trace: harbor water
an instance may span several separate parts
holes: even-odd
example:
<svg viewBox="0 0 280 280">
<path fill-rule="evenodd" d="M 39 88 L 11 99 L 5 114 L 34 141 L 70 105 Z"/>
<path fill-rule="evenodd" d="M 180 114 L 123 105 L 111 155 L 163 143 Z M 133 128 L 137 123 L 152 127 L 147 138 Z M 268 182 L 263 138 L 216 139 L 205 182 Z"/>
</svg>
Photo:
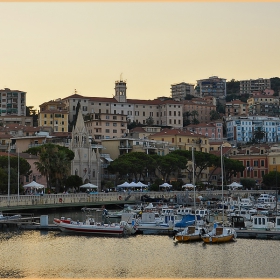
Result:
<svg viewBox="0 0 280 280">
<path fill-rule="evenodd" d="M 280 278 L 279 259 L 279 240 L 238 239 L 234 242 L 221 244 L 206 244 L 202 242 L 188 243 L 176 243 L 171 236 L 141 235 L 126 237 L 105 237 L 78 235 L 69 235 L 56 231 L 20 230 L 16 228 L 3 228 L 0 232 L 1 253 L 0 258 L 0 278 L 120 278 L 167 278 L 171 279 L 178 278 Z M 54 215 L 59 217 L 62 215 L 82 219 L 81 213 L 77 211 L 70 213 L 50 213 L 49 220 Z"/>
</svg>

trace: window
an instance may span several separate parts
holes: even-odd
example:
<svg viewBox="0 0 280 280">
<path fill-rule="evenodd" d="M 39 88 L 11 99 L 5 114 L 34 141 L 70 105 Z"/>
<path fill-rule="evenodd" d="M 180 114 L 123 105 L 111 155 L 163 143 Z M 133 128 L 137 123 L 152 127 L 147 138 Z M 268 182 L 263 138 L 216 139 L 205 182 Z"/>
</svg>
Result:
<svg viewBox="0 0 280 280">
<path fill-rule="evenodd" d="M 106 115 L 105 119 L 106 117 L 106 119 L 110 119 L 109 115 Z"/>
<path fill-rule="evenodd" d="M 117 125 L 117 123 L 113 123 L 113 126 L 116 127 Z"/>
<path fill-rule="evenodd" d="M 117 133 L 117 130 L 113 130 L 113 133 Z"/>
<path fill-rule="evenodd" d="M 110 133 L 110 130 L 108 129 L 105 130 L 106 133 Z"/>
<path fill-rule="evenodd" d="M 108 122 L 106 122 L 106 126 L 110 126 L 110 123 Z"/>
<path fill-rule="evenodd" d="M 145 112 L 143 112 L 143 116 L 145 116 Z"/>
<path fill-rule="evenodd" d="M 259 172 L 255 171 L 254 172 L 254 177 L 258 177 L 257 173 Z"/>
<path fill-rule="evenodd" d="M 261 160 L 261 166 L 264 166 L 264 160 Z"/>
</svg>

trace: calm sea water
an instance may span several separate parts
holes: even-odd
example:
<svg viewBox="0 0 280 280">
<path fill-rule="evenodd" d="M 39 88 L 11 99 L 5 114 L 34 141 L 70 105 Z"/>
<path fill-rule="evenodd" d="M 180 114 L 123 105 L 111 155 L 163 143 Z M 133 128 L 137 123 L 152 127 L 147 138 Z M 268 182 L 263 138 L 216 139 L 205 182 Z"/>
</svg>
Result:
<svg viewBox="0 0 280 280">
<path fill-rule="evenodd" d="M 250 278 L 280 278 L 279 257 L 280 240 L 261 240 L 239 239 L 235 242 L 223 244 L 185 243 L 175 243 L 171 237 L 165 236 L 139 235 L 124 238 L 68 235 L 59 232 L 49 231 L 21 231 L 9 229 L 3 229 L 0 233 L 1 252 L 0 257 L 0 278 Z M 77 211 L 77 216 L 81 215 Z"/>
</svg>

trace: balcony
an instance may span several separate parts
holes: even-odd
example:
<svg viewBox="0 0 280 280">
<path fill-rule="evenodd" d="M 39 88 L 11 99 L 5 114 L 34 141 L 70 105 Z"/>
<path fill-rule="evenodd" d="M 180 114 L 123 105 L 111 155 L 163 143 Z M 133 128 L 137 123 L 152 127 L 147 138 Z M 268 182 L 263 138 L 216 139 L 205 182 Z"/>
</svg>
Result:
<svg viewBox="0 0 280 280">
<path fill-rule="evenodd" d="M 121 145 L 117 147 L 120 149 L 132 149 L 132 146 L 130 145 Z"/>
</svg>

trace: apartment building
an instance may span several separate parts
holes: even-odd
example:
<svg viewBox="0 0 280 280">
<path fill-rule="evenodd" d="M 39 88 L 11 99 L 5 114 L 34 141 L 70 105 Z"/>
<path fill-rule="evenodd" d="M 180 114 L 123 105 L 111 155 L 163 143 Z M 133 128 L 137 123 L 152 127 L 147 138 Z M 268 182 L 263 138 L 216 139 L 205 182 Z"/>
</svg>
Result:
<svg viewBox="0 0 280 280">
<path fill-rule="evenodd" d="M 200 123 L 196 125 L 192 124 L 189 125 L 183 128 L 193 133 L 198 135 L 202 135 L 210 138 L 208 139 L 214 141 L 212 140 L 221 141 L 223 138 L 223 122 L 221 121 L 212 121 L 214 122 L 204 123 Z"/>
<path fill-rule="evenodd" d="M 8 88 L 5 88 L 0 90 L 0 115 L 3 116 L 9 116 L 13 115 L 16 116 L 26 116 L 26 92 L 21 91 L 17 90 L 12 90 Z"/>
<path fill-rule="evenodd" d="M 136 127 L 134 128 L 129 130 L 128 134 L 127 132 L 127 137 L 139 139 L 148 139 L 146 138 L 150 135 L 161 131 L 161 127 Z"/>
<path fill-rule="evenodd" d="M 51 127 L 54 132 L 68 132 L 68 110 L 66 109 L 66 105 L 62 102 L 61 98 L 56 100 L 52 100 L 48 102 L 46 102 L 40 105 L 40 109 L 38 117 L 38 125 L 44 127 Z"/>
<path fill-rule="evenodd" d="M 176 84 L 172 84 L 171 87 L 171 95 L 173 99 L 180 100 L 185 100 L 185 97 L 188 95 L 194 95 L 194 85 L 188 83 L 183 82 Z"/>
<path fill-rule="evenodd" d="M 249 113 L 252 115 L 256 115 L 275 116 L 279 116 L 280 114 L 280 108 L 279 97 L 277 96 L 259 95 L 255 95 L 248 99 L 247 101 L 249 109 Z"/>
<path fill-rule="evenodd" d="M 174 150 L 174 146 L 170 144 L 170 143 L 166 141 L 146 139 L 137 139 L 128 137 L 124 137 L 124 138 L 102 139 L 102 145 L 104 150 L 103 151 L 110 155 L 110 157 L 114 160 L 123 154 L 134 152 L 142 152 L 148 154 L 157 154 L 163 156 L 167 154 L 171 151 Z"/>
<path fill-rule="evenodd" d="M 206 79 L 197 80 L 197 84 L 198 92 L 200 97 L 209 96 L 213 96 L 216 98 L 222 99 L 225 98 L 226 94 L 226 79 L 222 78 L 220 78 L 217 76 L 213 76 Z"/>
<path fill-rule="evenodd" d="M 260 145 L 255 145 L 244 147 L 240 149 L 235 148 L 231 149 L 229 157 L 231 159 L 238 160 L 242 163 L 245 168 L 243 172 L 236 174 L 237 175 L 231 179 L 234 181 L 239 181 L 243 178 L 250 178 L 256 181 L 256 186 L 261 186 L 263 176 L 269 172 L 268 163 L 268 155 L 269 145 L 262 144 Z"/>
<path fill-rule="evenodd" d="M 241 80 L 240 83 L 240 94 L 251 94 L 254 92 L 267 90 L 265 89 L 271 89 L 271 83 L 270 79 L 257 78 L 259 79 Z"/>
<path fill-rule="evenodd" d="M 277 117 L 258 116 L 236 117 L 232 116 L 227 118 L 226 117 L 226 121 L 227 140 L 232 143 L 236 144 L 237 143 L 244 143 L 252 141 L 254 135 L 254 131 L 260 128 L 266 134 L 262 142 L 270 142 L 268 143 L 278 142 L 280 138 L 280 119 Z"/>
<path fill-rule="evenodd" d="M 226 102 L 225 115 L 226 117 L 231 116 L 241 116 L 243 115 L 247 116 L 249 111 L 248 109 L 249 105 L 246 103 L 239 100 L 233 100 L 229 102 Z"/>
<path fill-rule="evenodd" d="M 178 127 L 182 127 L 183 123 L 183 105 L 178 101 L 161 98 L 150 100 L 127 99 L 126 82 L 121 80 L 115 82 L 115 94 L 113 98 L 91 97 L 85 97 L 77 94 L 77 92 L 73 95 L 62 99 L 66 106 L 66 108 L 69 112 L 69 121 L 72 122 L 76 114 L 76 109 L 79 102 L 80 104 L 83 115 L 94 113 L 118 114 L 127 116 L 128 123 L 134 122 L 144 124 L 146 124 L 148 119 L 152 120 L 154 125 Z"/>
<path fill-rule="evenodd" d="M 186 150 L 191 150 L 193 146 L 196 151 L 207 152 L 205 153 L 209 152 L 209 138 L 205 136 L 201 135 L 194 134 L 194 133 L 186 130 L 178 129 L 170 129 L 166 128 L 157 133 L 148 136 L 149 139 L 152 140 L 167 142 L 174 146 L 175 149 Z"/>
<path fill-rule="evenodd" d="M 102 138 L 103 139 L 118 138 L 125 136 L 128 131 L 127 130 L 127 122 L 126 115 L 118 114 L 94 113 L 92 113 L 88 115 L 87 114 L 85 122 L 85 126 L 89 134 L 96 142 L 100 142 Z"/>
<path fill-rule="evenodd" d="M 188 112 L 190 114 L 194 112 L 195 110 L 197 113 L 197 115 L 195 117 L 198 121 L 203 123 L 206 122 L 210 122 L 211 120 L 211 111 L 216 111 L 216 105 L 211 104 L 206 101 L 197 100 L 191 101 L 193 100 L 184 100 L 183 102 L 182 100 L 183 107 L 183 111 L 184 113 Z M 190 115 L 189 120 L 192 120 L 192 118 Z"/>
</svg>

